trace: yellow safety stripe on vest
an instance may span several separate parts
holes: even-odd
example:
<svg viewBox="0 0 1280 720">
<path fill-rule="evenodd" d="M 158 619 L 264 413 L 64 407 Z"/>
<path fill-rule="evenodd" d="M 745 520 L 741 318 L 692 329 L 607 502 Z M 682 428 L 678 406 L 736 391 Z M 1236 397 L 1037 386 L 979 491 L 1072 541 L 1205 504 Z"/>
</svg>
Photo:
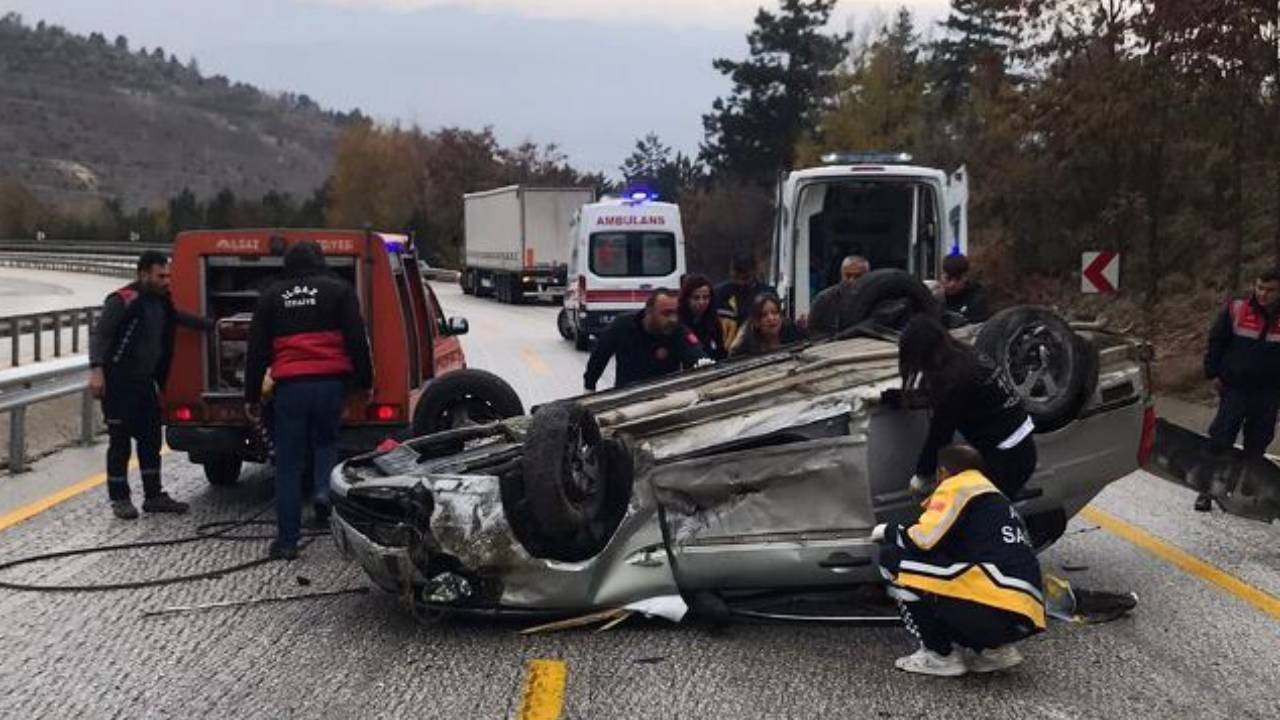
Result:
<svg viewBox="0 0 1280 720">
<path fill-rule="evenodd" d="M 907 529 L 907 535 L 916 546 L 924 550 L 930 550 L 944 537 L 970 500 L 981 495 L 1000 491 L 987 478 L 977 471 L 967 471 L 951 477 L 941 483 L 923 504 L 925 511 L 916 523 Z"/>
<path fill-rule="evenodd" d="M 946 597 L 974 602 L 987 606 L 1016 613 L 1027 618 L 1040 630 L 1046 627 L 1045 609 L 1042 602 L 1024 589 L 999 585 L 980 565 L 969 565 L 967 570 L 951 578 L 939 577 L 921 573 L 905 571 L 899 572 L 894 581 L 897 585 Z"/>
</svg>

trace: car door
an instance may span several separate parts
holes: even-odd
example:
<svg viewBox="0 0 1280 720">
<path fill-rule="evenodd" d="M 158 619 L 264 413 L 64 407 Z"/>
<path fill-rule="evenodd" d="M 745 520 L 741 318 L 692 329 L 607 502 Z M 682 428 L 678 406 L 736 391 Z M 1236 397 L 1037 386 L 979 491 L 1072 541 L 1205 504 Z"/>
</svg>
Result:
<svg viewBox="0 0 1280 720">
<path fill-rule="evenodd" d="M 835 415 L 763 440 L 766 444 L 659 464 L 648 471 L 681 587 L 692 590 L 762 589 L 845 585 L 874 578 L 877 546 L 869 539 L 876 517 L 866 419 L 850 433 L 850 415 Z"/>
</svg>

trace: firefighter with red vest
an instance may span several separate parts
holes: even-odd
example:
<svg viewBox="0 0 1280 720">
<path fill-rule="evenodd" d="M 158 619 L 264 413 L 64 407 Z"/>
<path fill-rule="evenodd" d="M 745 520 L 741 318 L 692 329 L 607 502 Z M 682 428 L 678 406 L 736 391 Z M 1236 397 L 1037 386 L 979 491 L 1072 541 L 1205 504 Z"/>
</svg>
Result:
<svg viewBox="0 0 1280 720">
<path fill-rule="evenodd" d="M 261 417 L 260 404 L 263 380 L 269 365 L 273 382 L 272 411 L 275 450 L 275 491 L 278 532 L 269 550 L 270 558 L 292 560 L 298 556 L 302 510 L 302 474 L 310 459 L 314 483 L 314 525 L 327 526 L 330 508 L 328 499 L 329 475 L 337 461 L 337 442 L 345 396 L 352 389 L 368 392 L 373 386 L 373 368 L 368 339 L 354 287 L 327 269 L 321 247 L 314 241 L 302 241 L 291 246 L 284 255 L 284 276 L 260 295 L 251 326 L 246 361 L 245 391 L 246 413 L 254 421 Z"/>
<path fill-rule="evenodd" d="M 1280 401 L 1280 266 L 1264 272 L 1256 279 L 1252 295 L 1247 299 L 1232 299 L 1218 316 L 1210 332 L 1204 364 L 1206 376 L 1214 381 L 1220 397 L 1217 413 L 1209 428 L 1209 436 L 1214 450 L 1220 453 L 1233 445 L 1243 430 L 1243 450 L 1248 455 L 1262 456 L 1274 438 Z M 1194 505 L 1197 511 L 1206 512 L 1211 509 L 1211 498 L 1203 487 Z"/>
<path fill-rule="evenodd" d="M 186 513 L 188 504 L 174 500 L 163 491 L 161 477 L 161 417 L 159 395 L 168 377 L 177 325 L 204 331 L 212 330 L 214 322 L 177 310 L 170 295 L 170 267 L 166 255 L 149 250 L 138 258 L 136 281 L 108 295 L 90 338 L 90 392 L 101 401 L 108 431 L 107 488 L 114 515 L 125 520 L 137 519 L 138 511 L 131 501 L 127 472 L 134 440 L 136 445 L 144 492 L 143 511 L 150 513 Z"/>
</svg>

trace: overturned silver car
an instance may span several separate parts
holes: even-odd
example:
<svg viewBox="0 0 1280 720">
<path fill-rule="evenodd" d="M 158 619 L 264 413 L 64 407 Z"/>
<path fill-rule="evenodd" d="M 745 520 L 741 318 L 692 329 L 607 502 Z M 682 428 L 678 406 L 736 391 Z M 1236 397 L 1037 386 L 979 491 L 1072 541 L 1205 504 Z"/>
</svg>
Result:
<svg viewBox="0 0 1280 720">
<path fill-rule="evenodd" d="M 871 530 L 879 522 L 911 520 L 919 511 L 908 485 L 928 426 L 927 409 L 901 409 L 883 401 L 884 391 L 901 387 L 894 336 L 865 323 L 839 339 L 816 342 L 618 390 L 564 400 L 535 409 L 532 415 L 420 437 L 390 450 L 353 458 L 333 471 L 334 535 L 343 553 L 360 563 L 377 585 L 423 609 L 556 615 L 619 607 L 654 597 L 712 595 L 730 605 L 739 597 L 842 589 L 878 581 Z M 1000 363 L 1020 391 L 1038 426 L 1039 468 L 1016 500 L 1038 547 L 1047 547 L 1063 534 L 1067 521 L 1109 483 L 1137 469 L 1154 431 L 1144 344 L 1096 326 L 1073 328 L 1048 310 L 1022 307 L 1002 312 L 982 326 L 954 331 Z"/>
</svg>

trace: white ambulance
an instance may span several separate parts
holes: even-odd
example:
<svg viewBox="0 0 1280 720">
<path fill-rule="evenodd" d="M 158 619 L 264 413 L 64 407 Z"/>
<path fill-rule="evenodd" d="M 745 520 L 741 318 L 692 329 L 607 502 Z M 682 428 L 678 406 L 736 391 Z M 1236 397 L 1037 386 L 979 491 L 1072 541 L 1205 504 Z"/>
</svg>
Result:
<svg viewBox="0 0 1280 720">
<path fill-rule="evenodd" d="M 607 197 L 598 202 L 584 205 L 573 216 L 570 227 L 571 257 L 569 264 L 569 286 L 558 322 L 562 336 L 573 341 L 579 350 L 588 349 L 591 336 L 596 336 L 620 315 L 641 309 L 653 290 L 659 288 L 678 290 L 679 280 L 686 272 L 685 241 L 679 208 L 675 204 L 656 201 L 651 193 L 637 191 L 622 198 Z"/>
</svg>

